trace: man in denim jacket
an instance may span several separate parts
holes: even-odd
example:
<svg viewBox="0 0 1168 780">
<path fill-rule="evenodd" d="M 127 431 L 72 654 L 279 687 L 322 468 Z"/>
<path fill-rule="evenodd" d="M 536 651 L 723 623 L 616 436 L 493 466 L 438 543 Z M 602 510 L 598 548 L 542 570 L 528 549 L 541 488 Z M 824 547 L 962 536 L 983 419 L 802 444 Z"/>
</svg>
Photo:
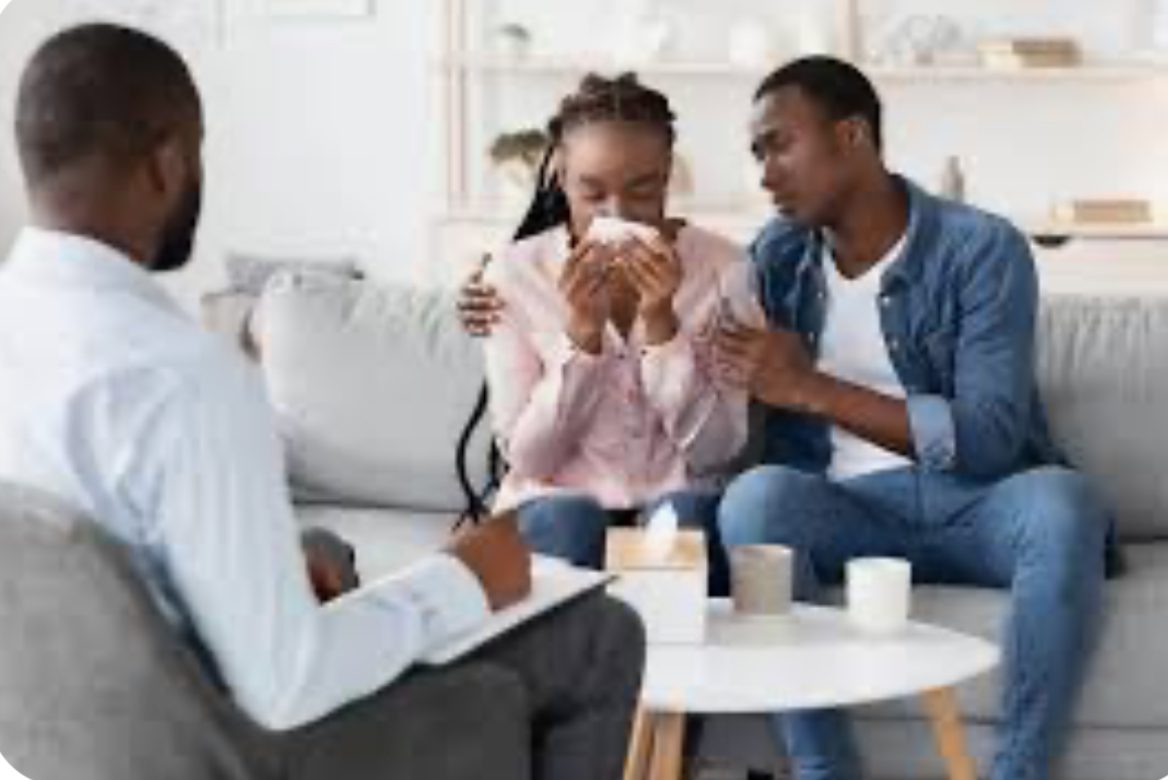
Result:
<svg viewBox="0 0 1168 780">
<path fill-rule="evenodd" d="M 752 247 L 760 295 L 772 326 L 769 331 L 730 330 L 720 338 L 720 358 L 727 374 L 743 381 L 768 409 L 764 463 L 731 483 L 720 509 L 724 544 L 781 543 L 797 550 L 797 595 L 812 600 L 821 584 L 840 582 L 847 560 L 862 556 L 898 556 L 912 561 L 916 581 L 1010 589 L 1012 601 L 1004 642 L 1003 721 L 993 780 L 1046 779 L 1065 733 L 1100 605 L 1109 519 L 1080 475 L 1066 467 L 1050 438 L 1035 386 L 1034 361 L 1038 284 L 1028 242 L 1009 221 L 937 198 L 887 171 L 882 158 L 881 103 L 869 81 L 851 65 L 821 57 L 796 61 L 769 76 L 758 90 L 752 122 L 753 148 L 781 217 L 767 227 Z M 857 757 L 842 713 L 810 712 L 776 718 L 799 780 L 859 778 Z"/>
</svg>

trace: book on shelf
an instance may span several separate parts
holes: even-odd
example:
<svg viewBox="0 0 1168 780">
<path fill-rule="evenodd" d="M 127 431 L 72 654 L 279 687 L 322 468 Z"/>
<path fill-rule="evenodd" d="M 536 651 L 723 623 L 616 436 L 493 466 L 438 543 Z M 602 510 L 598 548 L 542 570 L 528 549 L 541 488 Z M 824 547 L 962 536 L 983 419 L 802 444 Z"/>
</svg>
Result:
<svg viewBox="0 0 1168 780">
<path fill-rule="evenodd" d="M 1155 210 L 1151 201 L 1140 199 L 1078 199 L 1059 204 L 1054 208 L 1053 217 L 1057 223 L 1072 225 L 1145 225 L 1155 222 Z"/>
<path fill-rule="evenodd" d="M 1077 41 L 1069 38 L 1019 38 L 983 41 L 978 47 L 984 67 L 1002 69 L 1053 68 L 1068 68 L 1080 66 L 1082 62 L 1082 53 Z"/>
</svg>

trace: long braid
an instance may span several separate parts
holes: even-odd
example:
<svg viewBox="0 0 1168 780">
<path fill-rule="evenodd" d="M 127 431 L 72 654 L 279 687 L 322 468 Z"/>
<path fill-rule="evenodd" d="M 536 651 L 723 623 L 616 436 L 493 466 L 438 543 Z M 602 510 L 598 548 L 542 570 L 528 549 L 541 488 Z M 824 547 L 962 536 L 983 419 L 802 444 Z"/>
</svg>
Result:
<svg viewBox="0 0 1168 780">
<path fill-rule="evenodd" d="M 516 243 L 567 223 L 570 217 L 569 203 L 559 178 L 555 163 L 565 135 L 573 129 L 593 123 L 618 121 L 644 124 L 661 130 L 671 148 L 676 140 L 675 115 L 665 94 L 641 84 L 634 73 L 625 73 L 611 79 L 594 74 L 585 75 L 576 92 L 565 97 L 547 127 L 550 143 L 538 171 L 534 196 L 513 237 Z M 506 469 L 505 459 L 493 438 L 488 453 L 488 481 L 482 490 L 474 490 L 469 476 L 468 455 L 474 432 L 485 417 L 489 406 L 489 391 L 485 382 L 476 400 L 475 407 L 460 436 L 457 452 L 457 471 L 467 504 L 459 523 L 476 522 L 489 514 L 488 503 L 501 481 Z"/>
</svg>

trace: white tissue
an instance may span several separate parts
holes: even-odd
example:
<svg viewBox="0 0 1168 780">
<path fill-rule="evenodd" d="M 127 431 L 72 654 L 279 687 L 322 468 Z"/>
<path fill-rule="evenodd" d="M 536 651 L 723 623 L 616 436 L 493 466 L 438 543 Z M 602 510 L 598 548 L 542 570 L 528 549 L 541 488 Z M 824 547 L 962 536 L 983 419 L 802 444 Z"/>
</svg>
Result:
<svg viewBox="0 0 1168 780">
<path fill-rule="evenodd" d="M 618 247 L 636 238 L 646 242 L 653 241 L 658 235 L 657 231 L 649 226 L 613 217 L 597 217 L 591 223 L 586 237 L 592 241 L 614 247 Z"/>
<path fill-rule="evenodd" d="M 646 531 L 646 553 L 655 562 L 664 562 L 669 556 L 674 546 L 677 536 L 679 524 L 678 515 L 671 504 L 666 503 L 657 509 L 649 519 Z"/>
</svg>

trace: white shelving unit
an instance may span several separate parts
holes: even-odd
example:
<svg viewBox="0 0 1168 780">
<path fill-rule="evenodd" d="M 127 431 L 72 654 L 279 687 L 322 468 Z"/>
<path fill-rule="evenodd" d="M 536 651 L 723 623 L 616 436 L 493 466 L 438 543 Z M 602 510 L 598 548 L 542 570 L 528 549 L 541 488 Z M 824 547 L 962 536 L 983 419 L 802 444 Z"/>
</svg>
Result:
<svg viewBox="0 0 1168 780">
<path fill-rule="evenodd" d="M 611 72 L 634 71 L 648 79 L 666 81 L 678 79 L 687 82 L 727 80 L 748 85 L 767 75 L 765 69 L 745 68 L 726 61 L 674 61 L 628 62 L 590 58 L 586 61 L 564 57 L 534 57 L 517 60 L 477 52 L 468 44 L 472 37 L 470 5 L 476 0 L 443 0 L 441 53 L 432 66 L 442 86 L 445 112 L 445 177 L 444 210 L 436 225 L 436 244 L 446 260 L 454 256 L 456 265 L 469 263 L 484 252 L 501 246 L 520 217 L 516 204 L 498 203 L 473 198 L 472 175 L 474 155 L 484 154 L 484 149 L 473 148 L 468 124 L 472 108 L 472 89 L 493 79 L 535 79 L 579 77 L 590 71 Z M 675 197 L 672 202 L 673 211 L 746 242 L 770 216 L 761 194 L 758 198 L 722 199 Z M 835 39 L 841 43 L 837 54 L 852 59 L 860 49 L 859 0 L 831 0 L 834 5 Z"/>
<path fill-rule="evenodd" d="M 597 70 L 608 72 L 635 71 L 646 76 L 688 76 L 710 78 L 737 78 L 757 80 L 768 74 L 766 69 L 744 67 L 727 62 L 670 61 L 636 62 L 631 61 L 537 57 L 517 61 L 495 56 L 457 55 L 437 61 L 436 68 L 442 72 L 464 71 L 480 74 L 543 76 L 575 75 Z M 883 66 L 867 66 L 864 71 L 877 81 L 920 81 L 924 82 L 959 81 L 1064 83 L 1074 85 L 1086 83 L 1133 82 L 1168 79 L 1168 65 L 1150 63 L 1100 62 L 1069 68 L 998 69 L 974 65 L 893 67 Z"/>
<path fill-rule="evenodd" d="M 476 0 L 443 0 L 442 52 L 432 65 L 443 86 L 446 118 L 446 177 L 445 208 L 437 228 L 447 236 L 439 243 L 470 255 L 503 242 L 518 217 L 516 205 L 476 201 L 472 196 L 471 171 L 473 156 L 483 154 L 485 150 L 470 147 L 471 89 L 496 80 L 567 79 L 590 71 L 613 72 L 630 70 L 667 85 L 675 80 L 688 85 L 722 80 L 735 84 L 754 84 L 766 75 L 766 70 L 716 61 L 673 61 L 631 62 L 609 59 L 544 56 L 516 60 L 477 52 L 467 44 L 472 34 L 468 5 Z M 975 65 L 894 67 L 866 64 L 863 69 L 882 87 L 929 86 L 948 82 L 1050 88 L 1138 85 L 1145 82 L 1168 81 L 1168 64 L 1139 61 L 1090 62 L 1074 68 L 996 69 Z M 1040 216 L 1014 215 L 1016 223 L 1048 245 L 1057 245 L 1072 238 L 1122 240 L 1168 240 L 1168 225 L 1078 225 L 1054 223 Z M 742 239 L 748 239 L 768 217 L 763 200 L 713 201 L 699 197 L 674 201 L 675 210 Z M 860 0 L 834 0 L 836 54 L 856 62 L 863 51 Z M 452 230 L 460 234 L 449 240 Z"/>
</svg>

